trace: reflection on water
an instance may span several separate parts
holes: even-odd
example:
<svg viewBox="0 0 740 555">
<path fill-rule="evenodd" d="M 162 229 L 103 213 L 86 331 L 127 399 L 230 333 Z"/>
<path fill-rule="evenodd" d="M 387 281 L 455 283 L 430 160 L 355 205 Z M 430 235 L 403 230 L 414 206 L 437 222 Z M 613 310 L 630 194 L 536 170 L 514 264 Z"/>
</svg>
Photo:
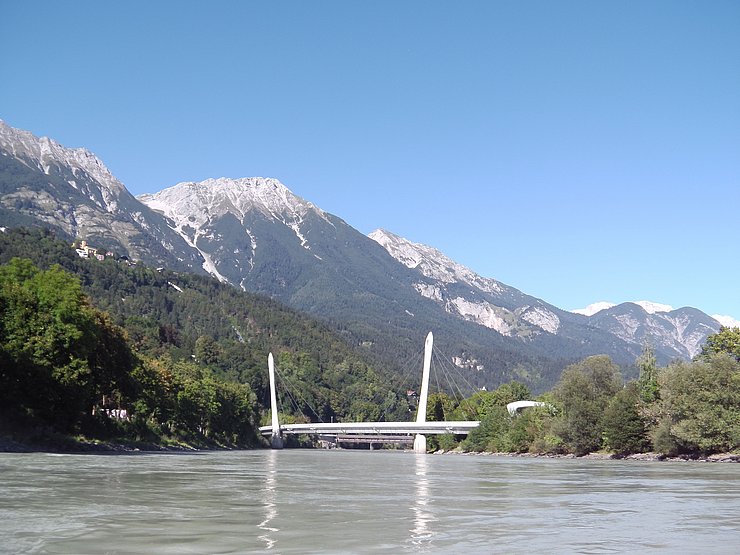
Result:
<svg viewBox="0 0 740 555">
<path fill-rule="evenodd" d="M 415 492 L 414 503 L 411 508 L 414 516 L 413 521 L 414 526 L 411 530 L 411 535 L 410 542 L 416 547 L 418 551 L 426 551 L 431 548 L 433 536 L 433 532 L 430 525 L 434 519 L 429 509 L 430 497 L 430 482 L 427 474 L 428 470 L 428 457 L 424 454 L 415 454 Z"/>
<path fill-rule="evenodd" d="M 261 491 L 265 519 L 256 526 L 264 532 L 259 537 L 265 544 L 265 548 L 269 550 L 275 547 L 276 541 L 275 536 L 279 529 L 269 525 L 277 517 L 278 513 L 276 500 L 277 470 L 277 451 L 271 450 L 266 454 L 265 467 L 265 476 L 264 485 Z"/>
<path fill-rule="evenodd" d="M 471 456 L 436 456 L 389 452 L 283 450 L 166 455 L 114 456 L 97 455 L 53 457 L 42 454 L 0 454 L 0 554 L 148 555 L 203 554 L 215 555 L 258 554 L 302 555 L 306 554 L 447 553 L 524 555 L 543 552 L 553 555 L 580 553 L 736 554 L 740 527 L 740 464 L 666 463 L 530 459 Z"/>
</svg>

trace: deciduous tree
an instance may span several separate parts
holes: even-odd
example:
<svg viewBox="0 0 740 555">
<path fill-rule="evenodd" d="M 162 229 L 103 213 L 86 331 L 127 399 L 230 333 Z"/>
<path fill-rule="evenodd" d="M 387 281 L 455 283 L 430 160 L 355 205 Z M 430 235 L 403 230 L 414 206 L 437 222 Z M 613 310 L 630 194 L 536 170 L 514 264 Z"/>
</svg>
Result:
<svg viewBox="0 0 740 555">
<path fill-rule="evenodd" d="M 558 419 L 554 429 L 563 440 L 568 450 L 578 455 L 582 455 L 601 447 L 602 434 L 601 419 L 610 399 L 621 387 L 621 378 L 618 366 L 614 364 L 607 355 L 589 357 L 582 361 L 566 368 L 554 390 L 554 398 L 563 407 L 563 414 Z"/>
<path fill-rule="evenodd" d="M 665 369 L 659 376 L 661 396 L 659 403 L 660 419 L 655 437 L 656 448 L 664 452 L 681 451 L 708 453 L 733 450 L 740 447 L 740 362 L 725 352 L 700 361 L 676 363 Z"/>
<path fill-rule="evenodd" d="M 702 351 L 701 356 L 705 358 L 714 354 L 724 353 L 730 355 L 740 362 L 740 328 L 736 327 L 732 328 L 722 326 L 719 332 L 708 336 L 705 343 L 702 347 Z"/>
</svg>

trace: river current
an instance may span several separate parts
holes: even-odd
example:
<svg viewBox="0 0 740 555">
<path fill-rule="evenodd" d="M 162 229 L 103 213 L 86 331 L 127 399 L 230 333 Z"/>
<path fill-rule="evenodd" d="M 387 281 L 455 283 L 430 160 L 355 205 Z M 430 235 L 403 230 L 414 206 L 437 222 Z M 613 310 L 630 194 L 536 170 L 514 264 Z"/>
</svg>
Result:
<svg viewBox="0 0 740 555">
<path fill-rule="evenodd" d="M 663 553 L 740 554 L 740 464 L 659 462 L 440 455 L 416 455 L 410 452 L 339 450 L 252 451 L 114 455 L 0 454 L 0 554 L 160 554 L 449 553 L 556 554 Z"/>
</svg>

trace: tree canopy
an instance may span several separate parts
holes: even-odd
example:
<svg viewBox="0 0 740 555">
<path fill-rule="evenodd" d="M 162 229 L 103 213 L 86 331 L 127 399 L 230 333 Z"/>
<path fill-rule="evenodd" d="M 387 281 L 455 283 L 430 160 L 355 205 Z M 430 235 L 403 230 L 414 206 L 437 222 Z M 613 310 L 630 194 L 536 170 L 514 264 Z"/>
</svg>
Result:
<svg viewBox="0 0 740 555">
<path fill-rule="evenodd" d="M 701 356 L 705 358 L 715 354 L 724 353 L 731 356 L 740 362 L 740 328 L 736 327 L 735 328 L 722 326 L 720 331 L 709 336 L 702 348 Z"/>
</svg>

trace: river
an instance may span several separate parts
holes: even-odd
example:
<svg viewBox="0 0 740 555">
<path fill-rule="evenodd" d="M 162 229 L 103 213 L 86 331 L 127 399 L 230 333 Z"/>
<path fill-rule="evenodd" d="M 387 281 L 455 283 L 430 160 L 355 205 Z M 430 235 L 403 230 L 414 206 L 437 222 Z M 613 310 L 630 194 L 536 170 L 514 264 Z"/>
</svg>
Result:
<svg viewBox="0 0 740 555">
<path fill-rule="evenodd" d="M 416 455 L 410 452 L 339 450 L 250 451 L 115 455 L 0 454 L 0 552 L 16 554 L 176 554 L 433 553 L 528 554 L 688 553 L 737 554 L 740 550 L 740 464 L 524 458 L 450 455 Z"/>
</svg>

